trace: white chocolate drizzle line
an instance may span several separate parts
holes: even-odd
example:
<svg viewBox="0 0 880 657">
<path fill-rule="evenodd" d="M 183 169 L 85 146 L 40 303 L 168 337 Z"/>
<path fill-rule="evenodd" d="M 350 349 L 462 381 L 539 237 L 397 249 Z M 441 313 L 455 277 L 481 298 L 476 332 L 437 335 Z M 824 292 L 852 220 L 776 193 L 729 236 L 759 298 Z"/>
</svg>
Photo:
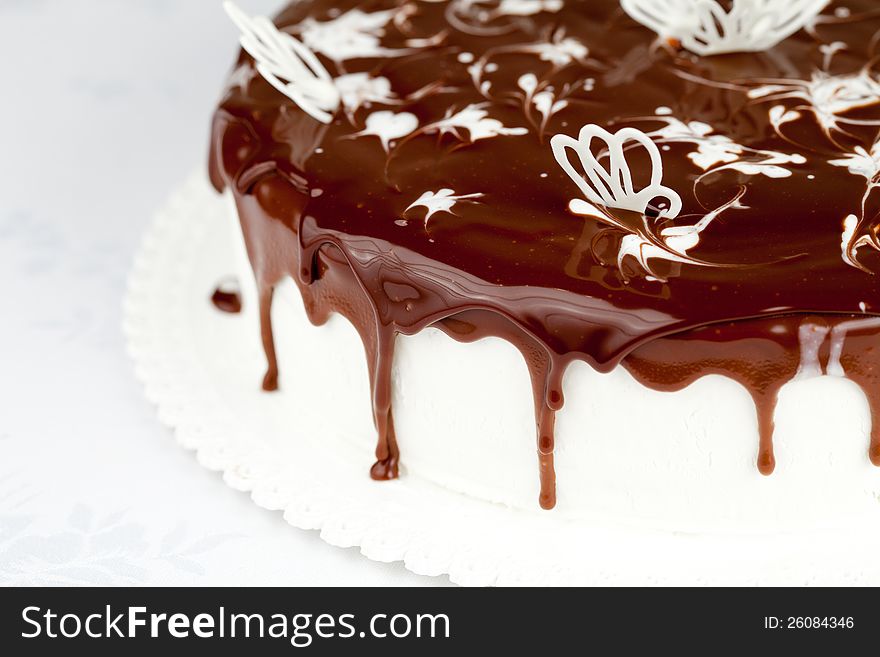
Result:
<svg viewBox="0 0 880 657">
<path fill-rule="evenodd" d="M 383 47 L 380 42 L 390 21 L 399 16 L 406 17 L 404 5 L 399 8 L 370 12 L 365 12 L 358 8 L 351 9 L 329 20 L 319 21 L 309 16 L 293 29 L 308 47 L 334 61 L 339 68 L 345 60 L 361 58 L 403 57 L 415 52 L 412 48 L 395 49 Z"/>
<path fill-rule="evenodd" d="M 831 329 L 827 326 L 804 321 L 799 328 L 800 358 L 800 365 L 793 380 L 801 380 L 819 377 L 823 374 L 819 356 L 820 349 Z"/>
<path fill-rule="evenodd" d="M 866 66 L 856 73 L 834 75 L 824 70 L 817 70 L 806 80 L 784 78 L 759 80 L 760 86 L 748 90 L 748 97 L 756 102 L 771 104 L 769 115 L 772 125 L 782 139 L 793 141 L 782 132 L 782 127 L 801 118 L 803 112 L 813 116 L 828 140 L 836 147 L 841 148 L 837 135 L 856 139 L 844 126 L 880 126 L 878 121 L 851 118 L 847 116 L 851 111 L 880 104 L 880 85 L 870 67 Z M 825 50 L 826 62 L 834 54 L 835 50 Z M 793 101 L 798 105 L 785 106 Z"/>
<path fill-rule="evenodd" d="M 861 203 L 861 219 L 854 214 L 850 214 L 844 219 L 841 240 L 841 251 L 844 262 L 871 274 L 869 269 L 859 261 L 859 249 L 865 246 L 880 251 L 880 244 L 873 226 L 873 219 L 867 216 L 866 207 L 869 199 L 876 189 L 880 188 L 880 142 L 875 142 L 870 151 L 861 146 L 856 146 L 854 153 L 845 154 L 842 158 L 828 162 L 833 166 L 846 167 L 851 174 L 865 177 L 867 184 Z"/>
<path fill-rule="evenodd" d="M 871 317 L 843 322 L 834 327 L 831 332 L 830 347 L 830 352 L 827 370 L 827 375 L 834 376 L 845 377 L 845 372 L 841 361 L 841 357 L 846 337 L 849 332 L 870 329 L 875 329 L 880 328 L 880 317 Z"/>
<path fill-rule="evenodd" d="M 828 363 L 824 373 L 830 376 L 845 377 L 846 373 L 841 361 L 847 335 L 853 332 L 880 328 L 880 317 L 867 317 L 842 322 L 831 328 L 823 324 L 817 324 L 808 320 L 799 326 L 800 364 L 794 380 L 802 380 L 822 376 L 823 372 L 819 354 L 820 350 L 826 339 L 830 337 L 830 346 Z"/>
<path fill-rule="evenodd" d="M 419 198 L 408 206 L 403 212 L 407 212 L 417 207 L 421 207 L 427 210 L 424 219 L 424 225 L 426 229 L 431 218 L 435 213 L 444 212 L 454 214 L 452 211 L 455 205 L 460 202 L 476 202 L 476 200 L 484 196 L 482 193 L 474 193 L 462 195 L 456 195 L 453 189 L 443 188 L 436 192 L 430 191 L 424 192 Z"/>
<path fill-rule="evenodd" d="M 563 0 L 500 0 L 494 8 L 486 6 L 492 3 L 488 0 L 451 0 L 447 5 L 445 16 L 450 25 L 461 32 L 476 36 L 496 36 L 514 31 L 518 20 L 544 12 L 555 13 L 561 10 L 564 5 Z"/>
</svg>

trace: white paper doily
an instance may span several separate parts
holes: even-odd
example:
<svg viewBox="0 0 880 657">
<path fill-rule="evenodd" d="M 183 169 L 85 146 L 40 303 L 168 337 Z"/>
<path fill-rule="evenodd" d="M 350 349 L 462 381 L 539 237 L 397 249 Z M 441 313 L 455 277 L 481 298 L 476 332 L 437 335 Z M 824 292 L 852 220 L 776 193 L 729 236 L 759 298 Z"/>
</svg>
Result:
<svg viewBox="0 0 880 657">
<path fill-rule="evenodd" d="M 365 557 L 382 562 L 402 561 L 409 570 L 424 575 L 448 574 L 453 582 L 469 585 L 644 585 L 731 585 L 880 584 L 880 532 L 869 522 L 847 530 L 775 535 L 700 535 L 642 530 L 601 521 L 562 521 L 551 513 L 512 510 L 453 493 L 409 475 L 392 482 L 375 483 L 368 477 L 368 464 L 339 449 L 336 442 L 322 439 L 321 414 L 299 408 L 296 424 L 277 422 L 279 397 L 260 393 L 258 385 L 262 356 L 244 319 L 217 312 L 208 301 L 215 284 L 233 271 L 224 202 L 209 186 L 203 174 L 195 174 L 158 214 L 133 265 L 125 309 L 125 328 L 130 351 L 147 395 L 183 447 L 193 450 L 202 466 L 222 473 L 227 485 L 248 493 L 258 506 L 283 512 L 286 521 L 297 528 L 317 530 L 327 543 L 342 547 L 359 546 Z"/>
</svg>

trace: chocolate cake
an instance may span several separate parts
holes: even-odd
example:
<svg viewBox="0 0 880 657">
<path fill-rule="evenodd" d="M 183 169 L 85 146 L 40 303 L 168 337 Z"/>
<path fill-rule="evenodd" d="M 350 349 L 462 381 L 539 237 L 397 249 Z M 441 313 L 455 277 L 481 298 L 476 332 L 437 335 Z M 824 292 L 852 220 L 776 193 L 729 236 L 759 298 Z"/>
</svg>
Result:
<svg viewBox="0 0 880 657">
<path fill-rule="evenodd" d="M 674 404 L 679 392 L 714 374 L 746 392 L 755 404 L 737 427 L 756 474 L 781 476 L 774 449 L 774 413 L 781 388 L 823 374 L 857 383 L 853 405 L 868 403 L 874 428 L 854 438 L 864 446 L 849 458 L 871 487 L 880 483 L 869 462 L 880 465 L 880 321 L 878 212 L 880 208 L 880 79 L 874 69 L 880 45 L 880 11 L 874 2 L 617 0 L 305 0 L 288 5 L 272 22 L 226 7 L 242 32 L 243 48 L 213 121 L 209 176 L 217 190 L 233 196 L 257 297 L 243 300 L 258 312 L 267 366 L 262 388 L 269 392 L 308 372 L 278 371 L 275 340 L 286 339 L 272 319 L 275 288 L 293 280 L 310 323 L 321 325 L 337 314 L 355 327 L 366 355 L 376 440 L 373 479 L 394 479 L 423 435 L 412 418 L 404 432 L 395 347 L 430 331 L 432 344 L 465 343 L 469 349 L 501 340 L 517 349 L 531 380 L 540 507 L 554 508 L 564 460 L 577 438 L 627 445 L 618 458 L 652 448 L 656 436 L 595 435 L 586 416 L 562 451 L 557 449 L 556 414 L 598 393 L 580 380 L 615 385 L 625 376 Z M 495 409 L 465 443 L 454 441 L 456 408 L 446 408 L 431 420 L 432 429 L 457 452 L 434 478 L 465 492 L 504 476 L 492 446 L 506 439 Z M 713 439 L 683 425 L 665 432 L 676 437 L 658 453 L 676 463 L 675 442 Z M 690 398 L 685 414 L 714 413 L 706 398 Z M 632 476 L 649 481 L 660 457 L 653 457 Z M 617 417 L 638 413 L 630 399 L 618 399 Z M 738 471 L 742 487 L 763 490 L 760 480 Z M 608 495 L 651 496 L 650 489 L 628 488 Z M 519 371 L 487 372 L 498 381 L 520 377 Z M 713 446 L 705 468 L 723 467 Z M 480 496 L 508 502 L 498 491 Z M 237 309 L 226 291 L 222 305 Z M 685 497 L 704 495 L 696 484 Z M 696 457 L 682 464 L 700 470 Z M 341 391 L 339 414 L 348 412 Z"/>
</svg>

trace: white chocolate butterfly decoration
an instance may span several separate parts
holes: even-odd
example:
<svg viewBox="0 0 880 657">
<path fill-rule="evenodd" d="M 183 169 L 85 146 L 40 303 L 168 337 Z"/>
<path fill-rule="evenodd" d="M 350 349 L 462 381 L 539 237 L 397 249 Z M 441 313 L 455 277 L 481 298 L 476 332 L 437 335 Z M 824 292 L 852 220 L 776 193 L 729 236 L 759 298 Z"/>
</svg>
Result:
<svg viewBox="0 0 880 657">
<path fill-rule="evenodd" d="M 716 0 L 621 0 L 622 7 L 630 17 L 657 32 L 661 38 L 678 40 L 687 49 L 701 56 L 735 52 L 748 52 L 768 50 L 811 23 L 831 0 L 734 0 L 729 12 Z"/>
<path fill-rule="evenodd" d="M 661 209 L 660 215 L 669 218 L 675 218 L 681 210 L 682 202 L 677 192 L 662 185 L 663 167 L 661 155 L 655 143 L 644 133 L 634 128 L 624 128 L 613 134 L 597 125 L 591 124 L 582 127 L 577 140 L 565 135 L 555 135 L 551 141 L 551 147 L 558 163 L 591 202 L 609 208 L 616 208 L 645 214 L 652 200 L 659 197 L 668 200 L 668 207 Z M 624 147 L 630 141 L 645 147 L 651 162 L 651 176 L 649 185 L 640 191 L 635 190 L 630 169 L 627 162 Z M 610 166 L 607 170 L 591 150 L 594 138 L 604 141 L 607 147 Z M 579 157 L 586 179 L 571 165 L 566 149 L 572 149 Z"/>
<path fill-rule="evenodd" d="M 682 209 L 682 199 L 676 191 L 662 184 L 663 164 L 659 149 L 649 136 L 633 127 L 622 128 L 614 135 L 598 125 L 588 124 L 581 129 L 577 139 L 559 133 L 551 139 L 551 148 L 557 162 L 586 198 L 571 200 L 568 207 L 572 213 L 593 218 L 623 233 L 619 243 L 617 265 L 624 279 L 629 280 L 623 264 L 627 257 L 633 257 L 649 276 L 661 281 L 665 279 L 652 268 L 651 261 L 659 259 L 674 263 L 684 263 L 702 266 L 723 266 L 691 257 L 687 252 L 698 245 L 701 233 L 726 210 L 737 207 L 745 189 L 726 203 L 701 217 L 695 224 L 658 228 L 679 216 Z M 648 154 L 650 165 L 650 182 L 644 187 L 637 190 L 627 159 L 627 152 L 632 152 L 640 147 Z M 582 173 L 573 164 L 568 151 L 573 151 L 582 168 Z M 595 140 L 604 146 L 597 157 L 593 150 Z M 601 163 L 607 159 L 607 168 Z"/>
<path fill-rule="evenodd" d="M 290 99 L 313 118 L 324 123 L 330 123 L 340 104 L 340 95 L 331 76 L 314 53 L 291 35 L 281 31 L 268 19 L 262 16 L 250 17 L 237 7 L 234 2 L 227 0 L 224 4 L 225 10 L 241 32 L 240 42 L 243 49 L 254 58 L 257 71 L 276 89 Z"/>
</svg>

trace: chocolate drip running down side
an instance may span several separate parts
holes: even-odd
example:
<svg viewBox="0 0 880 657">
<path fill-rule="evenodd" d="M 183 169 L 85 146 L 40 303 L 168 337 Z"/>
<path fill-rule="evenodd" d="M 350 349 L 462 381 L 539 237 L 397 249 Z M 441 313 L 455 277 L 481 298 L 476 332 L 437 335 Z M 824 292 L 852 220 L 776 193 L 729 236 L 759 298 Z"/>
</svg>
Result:
<svg viewBox="0 0 880 657">
<path fill-rule="evenodd" d="M 562 382 L 568 365 L 578 359 L 605 373 L 622 364 L 640 383 L 657 390 L 676 391 L 709 374 L 723 374 L 746 386 L 758 408 L 758 469 L 773 472 L 773 416 L 778 390 L 804 369 L 803 326 L 822 327 L 813 370 L 823 371 L 833 361 L 867 393 L 874 418 L 880 418 L 880 358 L 874 349 L 877 327 L 847 328 L 836 360 L 830 357 L 832 331 L 871 315 L 878 301 L 877 279 L 840 257 L 843 216 L 860 208 L 865 181 L 828 161 L 826 139 L 807 111 L 791 132 L 816 154 L 781 177 L 724 169 L 702 181 L 688 146 L 672 140 L 664 151 L 665 185 L 686 192 L 684 216 L 704 213 L 745 189 L 743 205 L 716 222 L 692 254 L 700 260 L 738 265 L 707 267 L 676 263 L 663 270 L 665 281 L 616 266 L 603 249 L 621 242 L 621 235 L 592 219 L 570 215 L 565 209 L 577 190 L 554 162 L 546 136 L 558 133 L 575 134 L 582 124 L 658 128 L 657 107 L 667 108 L 684 121 L 701 121 L 756 152 L 792 152 L 795 147 L 775 132 L 765 106 L 748 99 L 743 79 L 809 78 L 822 61 L 818 42 L 800 33 L 768 53 L 695 58 L 653 47 L 653 35 L 621 14 L 617 1 L 567 2 L 561 11 L 518 18 L 490 35 L 465 32 L 449 24 L 446 3 L 320 2 L 295 3 L 275 21 L 298 35 L 305 20 L 327 21 L 353 10 L 397 12 L 380 36 L 384 54 L 324 62 L 339 76 L 359 73 L 389 81 L 394 96 L 344 108 L 329 126 L 310 118 L 263 80 L 243 53 L 214 121 L 210 173 L 217 190 L 232 190 L 257 285 L 263 344 L 268 363 L 263 389 L 279 386 L 271 317 L 273 289 L 288 276 L 298 284 L 310 322 L 319 325 L 338 312 L 357 328 L 367 356 L 377 440 L 374 479 L 396 478 L 400 456 L 394 431 L 391 376 L 395 338 L 435 326 L 462 343 L 492 336 L 507 340 L 523 354 L 533 383 L 542 508 L 555 506 L 554 421 L 564 402 Z M 529 126 L 527 132 L 459 142 L 440 132 L 408 135 L 391 149 L 364 131 L 372 111 L 409 112 L 425 127 L 474 104 L 508 127 Z M 527 73 L 558 89 L 581 85 L 557 114 L 534 126 L 532 112 L 511 99 Z M 880 19 L 829 26 L 827 36 L 851 43 L 835 60 L 845 71 L 861 71 Z M 409 207 L 424 193 L 445 190 L 474 199 L 431 217 Z M 590 47 L 559 66 L 541 55 L 566 57 L 563 36 Z M 467 62 L 483 62 L 492 93 L 475 88 Z M 877 421 L 869 450 L 873 463 L 880 464 Z M 878 118 L 870 107 L 854 113 L 859 121 Z M 853 1 L 852 14 L 867 11 L 871 3 Z M 631 163 L 634 173 L 647 164 L 635 154 Z M 860 135 L 876 128 L 846 126 Z M 434 45 L 412 47 L 415 39 Z"/>
<path fill-rule="evenodd" d="M 703 376 L 718 374 L 735 380 L 748 390 L 756 405 L 759 437 L 758 467 L 762 474 L 770 475 L 776 467 L 773 446 L 774 417 L 778 393 L 782 387 L 793 380 L 826 374 L 845 377 L 860 386 L 865 395 L 871 412 L 872 424 L 868 455 L 873 465 L 880 466 L 880 352 L 877 348 L 880 323 L 875 317 L 799 316 L 763 318 L 702 327 L 685 333 L 651 341 L 628 355 L 622 364 L 640 383 L 655 390 L 670 392 L 682 390 Z"/>
<path fill-rule="evenodd" d="M 230 281 L 225 281 L 217 286 L 211 296 L 211 302 L 216 309 L 227 314 L 237 314 L 241 313 L 242 307 L 242 298 L 236 283 L 234 287 Z"/>
<path fill-rule="evenodd" d="M 877 320 L 848 316 L 811 316 L 797 315 L 746 320 L 708 326 L 648 341 L 631 352 L 620 362 L 642 385 L 663 392 L 679 391 L 711 373 L 726 376 L 746 387 L 756 405 L 759 437 L 757 466 L 761 473 L 769 476 L 776 466 L 773 448 L 773 420 L 778 392 L 804 369 L 806 375 L 830 371 L 833 329 L 852 325 L 850 332 L 841 333 L 837 358 L 848 378 L 864 388 L 873 420 L 869 453 L 872 462 L 880 467 L 880 354 L 876 346 L 880 327 Z M 322 326 L 334 312 L 341 314 L 355 326 L 364 344 L 372 392 L 372 406 L 377 433 L 376 462 L 369 472 L 375 480 L 393 479 L 398 475 L 399 453 L 393 426 L 391 370 L 394 356 L 394 338 L 399 329 L 390 328 L 376 319 L 380 316 L 340 244 L 323 240 L 315 250 L 293 248 L 295 233 L 279 229 L 285 222 L 271 211 L 297 207 L 289 195 L 300 196 L 283 177 L 273 176 L 258 182 L 248 195 L 235 195 L 251 259 L 261 265 L 256 271 L 261 304 L 262 335 L 268 363 L 263 389 L 275 390 L 278 376 L 271 321 L 271 305 L 274 287 L 288 275 L 298 283 L 310 322 Z M 554 431 L 556 413 L 564 404 L 562 379 L 570 359 L 561 358 L 513 322 L 499 313 L 482 309 L 469 309 L 406 330 L 409 335 L 432 325 L 459 342 L 470 343 L 488 337 L 500 337 L 518 348 L 528 366 L 534 393 L 541 508 L 550 509 L 555 506 Z M 390 290 L 389 280 L 396 281 L 396 294 L 388 298 L 401 302 L 416 292 L 413 285 L 402 282 L 407 273 L 403 268 L 388 277 L 383 288 Z M 820 334 L 812 362 L 805 362 L 804 329 Z M 276 250 L 283 234 L 292 251 Z M 278 253 L 288 253 L 284 258 L 272 257 Z M 312 263 L 300 269 L 299 262 Z"/>
</svg>

